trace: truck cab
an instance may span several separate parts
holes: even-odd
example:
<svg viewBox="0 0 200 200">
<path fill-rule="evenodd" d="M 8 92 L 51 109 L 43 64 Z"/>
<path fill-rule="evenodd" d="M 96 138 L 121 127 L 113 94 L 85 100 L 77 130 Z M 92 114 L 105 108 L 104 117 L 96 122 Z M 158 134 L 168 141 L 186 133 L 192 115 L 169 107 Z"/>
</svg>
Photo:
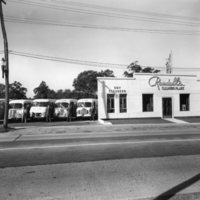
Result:
<svg viewBox="0 0 200 200">
<path fill-rule="evenodd" d="M 58 119 L 68 119 L 66 120 L 71 121 L 72 118 L 76 118 L 76 112 L 77 104 L 77 100 L 75 99 L 60 99 L 55 101 L 55 118 Z"/>
<path fill-rule="evenodd" d="M 49 99 L 35 99 L 34 101 L 33 99 L 32 105 L 30 111 L 30 116 L 32 120 L 37 120 L 35 119 L 39 120 L 44 119 L 42 120 L 51 121 L 53 119 L 54 119 L 55 100 Z"/>
<path fill-rule="evenodd" d="M 24 121 L 27 116 L 27 110 L 28 106 L 30 109 L 32 101 L 33 100 L 24 99 L 20 99 L 18 100 L 11 100 L 9 103 L 9 108 L 8 119 L 11 120 L 24 122 Z"/>
<path fill-rule="evenodd" d="M 88 118 L 92 119 L 93 118 L 97 118 L 98 112 L 98 103 L 97 99 L 87 98 L 89 99 L 79 99 L 77 103 L 77 108 L 76 112 L 77 118 Z"/>
</svg>

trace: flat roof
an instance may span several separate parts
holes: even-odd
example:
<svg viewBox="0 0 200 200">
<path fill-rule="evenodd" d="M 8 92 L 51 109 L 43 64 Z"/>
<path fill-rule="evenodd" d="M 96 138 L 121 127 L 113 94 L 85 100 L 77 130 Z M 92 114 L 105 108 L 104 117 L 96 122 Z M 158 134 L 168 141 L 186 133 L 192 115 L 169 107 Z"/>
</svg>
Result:
<svg viewBox="0 0 200 200">
<path fill-rule="evenodd" d="M 166 74 L 154 73 L 135 73 L 134 72 L 133 77 L 97 77 L 97 79 L 102 79 L 107 80 L 105 79 L 109 80 L 107 79 L 113 80 L 111 79 L 116 80 L 134 80 L 138 77 L 136 76 L 169 76 L 174 77 L 172 76 L 186 77 L 197 78 L 197 75 L 191 75 L 187 74 L 189 75 L 183 74 L 168 74 L 164 73 Z"/>
</svg>

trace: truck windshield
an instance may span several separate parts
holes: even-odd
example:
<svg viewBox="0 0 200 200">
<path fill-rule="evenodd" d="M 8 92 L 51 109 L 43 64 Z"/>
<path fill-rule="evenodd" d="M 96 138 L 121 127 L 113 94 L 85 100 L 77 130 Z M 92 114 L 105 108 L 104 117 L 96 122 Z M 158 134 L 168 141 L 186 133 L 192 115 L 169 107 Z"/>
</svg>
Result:
<svg viewBox="0 0 200 200">
<path fill-rule="evenodd" d="M 68 106 L 69 104 L 65 102 L 59 102 L 61 103 L 56 103 L 55 107 L 58 108 L 68 108 Z"/>
<path fill-rule="evenodd" d="M 20 103 L 13 103 L 9 104 L 9 107 L 13 109 L 21 109 L 22 108 L 22 104 Z"/>
<path fill-rule="evenodd" d="M 36 107 L 47 107 L 48 106 L 48 102 L 33 102 L 33 105 L 31 106 Z"/>
<path fill-rule="evenodd" d="M 91 107 L 92 103 L 91 105 L 91 102 L 85 102 L 85 107 Z"/>
<path fill-rule="evenodd" d="M 91 105 L 91 102 L 79 102 L 78 105 L 78 107 L 91 107 L 92 103 Z"/>
</svg>

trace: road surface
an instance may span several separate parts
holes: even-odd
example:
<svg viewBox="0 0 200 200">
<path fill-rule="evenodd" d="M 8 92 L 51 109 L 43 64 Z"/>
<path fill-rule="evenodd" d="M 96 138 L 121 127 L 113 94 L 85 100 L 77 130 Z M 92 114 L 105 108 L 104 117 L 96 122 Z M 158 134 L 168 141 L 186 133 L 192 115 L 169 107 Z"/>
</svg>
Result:
<svg viewBox="0 0 200 200">
<path fill-rule="evenodd" d="M 143 158 L 127 159 L 100 161 L 76 163 L 22 167 L 8 168 L 0 169 L 0 191 L 0 199 L 5 200 L 169 200 L 200 200 L 200 173 L 199 169 L 200 163 L 200 155 L 194 156 L 180 156 L 149 158 Z"/>
<path fill-rule="evenodd" d="M 200 154 L 200 133 L 199 128 L 189 127 L 183 129 L 175 127 L 161 130 L 157 128 L 136 130 L 115 130 L 100 132 L 71 133 L 53 134 L 29 134 L 31 135 L 22 134 L 17 135 L 9 141 L 10 136 L 7 138 L 1 138 L 0 147 L 0 168 L 9 167 L 33 165 L 38 165 L 62 163 L 80 162 L 104 160 L 115 159 L 140 158 L 141 157 L 160 157 L 165 156 L 188 155 L 195 155 Z"/>
<path fill-rule="evenodd" d="M 148 125 L 136 127 L 130 126 L 113 126 L 71 127 L 37 128 L 35 127 L 19 128 L 12 132 L 0 136 L 0 199 L 7 200 L 90 200 L 98 199 L 111 200 L 165 200 L 169 199 L 178 200 L 200 200 L 200 173 L 199 169 L 200 163 L 200 132 L 199 126 L 163 126 L 153 127 Z"/>
</svg>

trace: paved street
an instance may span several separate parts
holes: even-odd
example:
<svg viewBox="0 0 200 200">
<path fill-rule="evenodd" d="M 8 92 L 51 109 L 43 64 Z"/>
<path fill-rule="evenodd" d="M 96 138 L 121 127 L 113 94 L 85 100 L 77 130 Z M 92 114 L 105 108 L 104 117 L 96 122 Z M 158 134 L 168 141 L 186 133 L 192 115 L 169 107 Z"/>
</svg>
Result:
<svg viewBox="0 0 200 200">
<path fill-rule="evenodd" d="M 37 165 L 62 163 L 105 160 L 112 159 L 122 159 L 129 158 L 152 157 L 169 156 L 182 155 L 195 155 L 200 154 L 200 127 L 198 124 L 190 125 L 174 125 L 168 124 L 166 125 L 141 125 L 137 126 L 133 125 L 119 126 L 107 126 L 97 125 L 73 127 L 72 126 L 38 127 L 22 127 L 4 134 L 0 134 L 0 167 L 9 167 L 33 165 Z"/>
<path fill-rule="evenodd" d="M 171 199 L 174 195 L 174 199 L 183 200 L 199 200 L 200 196 L 199 192 L 200 184 L 199 165 L 200 167 L 200 155 L 194 156 L 187 156 L 151 158 L 141 158 L 117 160 L 100 161 L 62 164 L 11 168 L 0 169 L 0 178 L 1 176 L 0 187 L 1 191 L 0 195 L 0 199 L 7 200 L 75 200 L 92 200 L 96 199 L 107 200 L 148 200 L 160 200 Z"/>
<path fill-rule="evenodd" d="M 88 199 L 146 199 L 157 200 L 170 199 L 173 195 L 175 199 L 191 199 L 196 200 L 200 198 L 199 172 L 200 138 L 200 124 L 159 124 L 121 125 L 105 125 L 91 124 L 88 126 L 73 126 L 27 127 L 17 126 L 9 132 L 0 135 L 0 176 L 1 180 L 0 187 L 1 190 L 0 199 L 17 200 L 35 200 Z"/>
<path fill-rule="evenodd" d="M 0 167 L 10 167 L 32 165 L 36 165 L 56 163 L 64 163 L 73 162 L 92 161 L 114 159 L 134 158 L 143 157 L 157 157 L 164 156 L 187 155 L 191 155 L 200 154 L 200 135 L 198 131 L 190 130 L 183 133 L 177 130 L 176 133 L 172 134 L 167 131 L 161 133 L 159 132 L 150 134 L 149 131 L 137 132 L 121 132 L 116 134 L 115 132 L 94 134 L 96 135 L 88 134 L 82 134 L 82 136 L 76 136 L 61 134 L 48 137 L 48 135 L 45 137 L 40 135 L 34 136 L 26 136 L 17 138 L 16 140 L 11 142 L 5 141 L 0 143 Z"/>
</svg>

